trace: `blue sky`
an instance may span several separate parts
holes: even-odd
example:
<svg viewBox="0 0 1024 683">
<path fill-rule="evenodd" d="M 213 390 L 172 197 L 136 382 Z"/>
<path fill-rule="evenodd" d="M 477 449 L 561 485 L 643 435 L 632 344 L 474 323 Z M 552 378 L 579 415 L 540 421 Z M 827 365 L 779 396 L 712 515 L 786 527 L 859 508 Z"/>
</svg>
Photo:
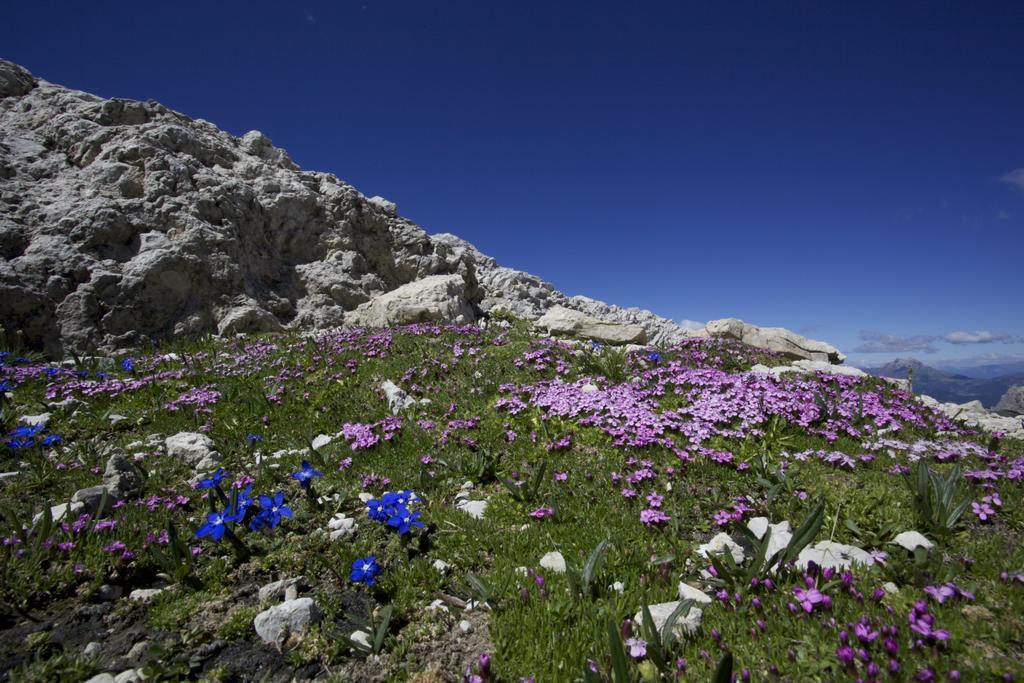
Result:
<svg viewBox="0 0 1024 683">
<path fill-rule="evenodd" d="M 7 9 L 1 57 L 17 61 L 47 80 L 111 97 L 151 98 L 237 134 L 261 129 L 306 169 L 332 172 L 369 195 L 382 194 L 429 232 L 454 232 L 507 265 L 533 272 L 567 292 L 649 309 L 673 319 L 703 321 L 732 315 L 757 324 L 783 326 L 832 342 L 862 365 L 913 354 L 926 362 L 988 355 L 1024 357 L 1024 286 L 1020 276 L 1024 238 L 1024 2 L 447 2 L 312 0 L 302 3 L 16 3 Z"/>
</svg>

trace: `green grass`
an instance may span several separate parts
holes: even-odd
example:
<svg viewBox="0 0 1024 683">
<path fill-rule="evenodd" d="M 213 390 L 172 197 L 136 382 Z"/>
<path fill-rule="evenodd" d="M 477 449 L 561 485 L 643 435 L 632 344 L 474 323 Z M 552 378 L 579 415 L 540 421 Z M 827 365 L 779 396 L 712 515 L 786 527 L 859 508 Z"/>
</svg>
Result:
<svg viewBox="0 0 1024 683">
<path fill-rule="evenodd" d="M 296 336 L 177 342 L 159 350 L 181 358 L 157 363 L 137 355 L 135 377 L 176 370 L 182 374 L 113 397 L 80 397 L 83 403 L 69 410 L 47 409 L 45 374 L 19 385 L 2 414 L 6 433 L 18 415 L 51 411 L 50 431 L 64 436 L 56 449 L 5 449 L 1 469 L 20 473 L 0 481 L 5 537 L 45 506 L 65 501 L 78 489 L 96 484 L 112 449 L 141 454 L 145 491 L 112 514 L 117 528 L 95 534 L 52 534 L 77 544 L 67 551 L 21 543 L 0 549 L 1 597 L 15 620 L 63 601 L 72 606 L 89 600 L 102 583 L 150 586 L 165 569 L 145 546 L 172 523 L 189 545 L 202 549 L 184 582 L 146 606 L 148 624 L 171 632 L 208 627 L 210 638 L 253 639 L 254 604 L 226 604 L 219 619 L 199 619 L 210 603 L 229 601 L 234 588 L 302 574 L 326 617 L 289 656 L 289 662 L 319 661 L 334 669 L 354 657 L 335 624 L 348 618 L 339 594 L 362 590 L 376 603 L 394 605 L 387 676 L 405 680 L 404 651 L 425 636 L 423 608 L 441 594 L 468 600 L 476 594 L 464 577 L 473 572 L 493 591 L 489 621 L 494 673 L 503 681 L 531 675 L 538 681 L 581 680 L 588 659 L 610 674 L 607 621 L 621 622 L 645 605 L 674 600 L 680 578 L 699 584 L 703 562 L 695 549 L 718 531 L 712 516 L 747 495 L 755 513 L 797 524 L 818 500 L 826 505 L 819 538 L 886 549 L 887 564 L 853 572 L 861 600 L 833 584 L 831 611 L 790 614 L 796 576 L 778 575 L 779 590 L 745 589 L 738 606 L 710 605 L 697 634 L 679 641 L 672 658 L 685 658 L 687 677 L 709 681 L 725 649 L 759 681 L 775 666 L 790 680 L 853 680 L 864 673 L 841 667 L 836 658 L 839 631 L 862 616 L 898 625 L 904 675 L 929 665 L 941 674 L 956 668 L 969 680 L 1022 671 L 1024 587 L 999 575 L 1024 569 L 1020 483 L 1001 480 L 993 484 L 1005 503 L 992 524 L 982 524 L 969 512 L 923 561 L 886 542 L 894 531 L 921 529 L 905 479 L 886 471 L 906 459 L 882 456 L 849 471 L 812 459 L 790 462 L 780 489 L 769 499 L 770 482 L 759 482 L 757 466 L 743 472 L 698 456 L 685 468 L 668 448 L 621 449 L 604 433 L 573 418 L 543 419 L 535 407 L 514 415 L 494 407 L 502 384 L 531 384 L 560 376 L 566 383 L 587 377 L 603 386 L 627 382 L 651 366 L 644 353 L 602 352 L 537 341 L 518 320 L 509 331 L 354 335 L 335 352 Z M 236 561 L 229 546 L 192 537 L 208 510 L 186 464 L 159 454 L 163 440 L 141 447 L 151 436 L 206 430 L 233 476 L 251 476 L 254 492 L 285 491 L 295 514 L 272 534 L 238 533 L 254 554 L 245 563 Z M 859 440 L 843 435 L 833 443 L 790 423 L 769 437 L 715 437 L 704 444 L 752 463 L 764 451 L 773 472 L 782 451 L 839 450 L 855 456 L 866 452 Z M 370 423 L 390 416 L 378 385 L 387 378 L 429 402 L 406 413 L 399 436 L 356 453 L 341 438 L 313 453 L 308 445 L 317 434 L 336 434 L 347 423 Z M 405 539 L 367 518 L 358 496 L 365 475 L 389 477 L 388 490 L 413 488 L 428 529 Z M 931 613 L 951 637 L 940 646 L 911 649 L 906 615 L 926 585 L 947 581 L 975 592 L 975 602 L 931 603 Z M 555 549 L 577 570 L 603 539 L 611 540 L 592 595 L 573 595 L 566 577 L 539 569 L 539 557 Z M 739 345 L 709 343 L 699 364 L 733 372 L 781 360 Z M 51 650 L 17 675 L 71 680 L 89 668 L 67 653 Z M 651 460 L 657 479 L 636 485 L 636 499 L 623 498 L 612 474 L 626 475 L 630 458 Z M 191 388 L 215 385 L 222 398 L 206 413 L 163 408 Z M 329 501 L 314 509 L 289 475 L 307 458 L 326 475 L 313 485 Z M 375 588 L 353 586 L 347 575 L 355 557 L 375 555 L 385 570 Z M 543 464 L 546 470 L 536 501 L 517 501 L 496 476 L 529 479 Z M 455 495 L 466 480 L 474 481 L 471 497 L 490 500 L 484 520 L 473 520 L 455 507 Z M 638 518 L 652 489 L 663 495 L 670 523 L 649 529 Z M 327 540 L 327 522 L 339 510 L 358 518 L 357 534 L 338 542 Z M 909 441 L 937 436 L 925 428 L 907 428 L 887 436 Z M 657 397 L 662 411 L 690 404 L 684 392 Z M 478 426 L 441 435 L 448 420 L 479 417 Z M 661 349 L 662 362 L 697 363 L 681 350 Z M 855 390 L 893 395 L 886 383 L 869 379 Z M 870 593 L 889 580 L 900 589 L 878 603 Z M 528 513 L 552 501 L 556 517 L 537 521 Z M 567 433 L 574 435 L 570 449 L 549 451 L 545 446 Z M 1019 459 L 1023 444 L 1004 440 L 998 453 Z M 103 548 L 119 540 L 135 555 L 126 559 Z M 963 493 L 976 500 L 985 494 L 976 483 L 963 482 Z M 453 566 L 446 576 L 430 566 L 438 558 Z M 988 617 L 964 615 L 966 606 L 983 607 Z M 255 453 L 290 452 L 255 463 Z M 188 505 L 162 505 L 178 496 L 189 497 Z M 129 417 L 112 429 L 109 414 Z M 152 509 L 136 503 L 159 495 Z M 419 419 L 436 422 L 434 430 L 417 425 Z M 621 595 L 609 588 L 616 580 L 625 586 Z"/>
</svg>

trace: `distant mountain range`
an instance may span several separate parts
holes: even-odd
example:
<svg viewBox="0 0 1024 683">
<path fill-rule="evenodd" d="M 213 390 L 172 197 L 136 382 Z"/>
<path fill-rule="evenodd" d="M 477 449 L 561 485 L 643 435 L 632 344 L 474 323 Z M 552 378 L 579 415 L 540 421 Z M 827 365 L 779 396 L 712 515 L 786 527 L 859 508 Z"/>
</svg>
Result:
<svg viewBox="0 0 1024 683">
<path fill-rule="evenodd" d="M 1024 363 L 1009 363 L 970 367 L 947 367 L 940 369 L 927 365 L 915 359 L 897 359 L 879 367 L 861 369 L 872 375 L 903 379 L 907 378 L 909 369 L 913 369 L 913 390 L 917 393 L 929 395 L 942 402 L 963 403 L 978 399 L 987 408 L 993 408 L 1010 386 L 1024 385 Z"/>
</svg>

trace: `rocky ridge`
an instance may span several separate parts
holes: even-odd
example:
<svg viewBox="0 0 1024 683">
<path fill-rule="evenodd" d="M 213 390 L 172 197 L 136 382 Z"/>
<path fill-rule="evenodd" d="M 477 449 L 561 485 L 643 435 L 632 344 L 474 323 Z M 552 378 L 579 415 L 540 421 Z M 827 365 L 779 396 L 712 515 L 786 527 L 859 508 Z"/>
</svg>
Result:
<svg viewBox="0 0 1024 683">
<path fill-rule="evenodd" d="M 143 346 L 171 336 L 333 328 L 343 325 L 377 326 L 436 320 L 467 323 L 498 309 L 535 321 L 557 306 L 591 318 L 581 329 L 606 329 L 608 322 L 628 327 L 623 338 L 667 345 L 695 335 L 672 321 L 640 308 L 622 308 L 581 296 L 567 296 L 534 275 L 505 267 L 452 234 L 431 235 L 399 215 L 395 204 L 380 197 L 367 197 L 332 174 L 304 171 L 258 130 L 236 137 L 203 120 L 192 119 L 155 102 L 103 98 L 40 80 L 18 65 L 0 59 L 0 323 L 6 333 L 52 357 Z M 729 319 L 699 334 L 753 338 L 792 357 L 842 362 L 837 349 L 778 328 L 759 328 Z M 611 330 L 613 340 L 624 330 Z"/>
</svg>

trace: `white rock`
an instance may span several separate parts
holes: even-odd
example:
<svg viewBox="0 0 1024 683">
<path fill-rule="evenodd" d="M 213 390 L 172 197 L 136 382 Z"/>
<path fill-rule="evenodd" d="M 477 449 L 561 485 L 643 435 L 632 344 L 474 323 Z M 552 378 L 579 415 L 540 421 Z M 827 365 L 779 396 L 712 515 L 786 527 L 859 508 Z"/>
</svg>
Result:
<svg viewBox="0 0 1024 683">
<path fill-rule="evenodd" d="M 319 434 L 312 440 L 311 445 L 314 450 L 318 450 L 324 447 L 332 442 L 333 438 L 329 435 Z"/>
<path fill-rule="evenodd" d="M 599 391 L 599 387 L 592 383 L 588 383 L 583 385 L 580 389 L 581 392 L 586 393 L 593 393 Z"/>
<path fill-rule="evenodd" d="M 575 337 L 613 344 L 644 343 L 647 339 L 646 329 L 639 325 L 631 325 L 605 321 L 560 305 L 556 305 L 550 308 L 542 317 L 535 321 L 536 326 L 546 330 L 549 334 Z"/>
<path fill-rule="evenodd" d="M 164 591 L 162 588 L 151 588 L 149 589 L 134 589 L 129 595 L 129 600 L 133 601 L 146 602 L 152 599 Z"/>
<path fill-rule="evenodd" d="M 709 336 L 735 339 L 748 345 L 777 352 L 792 358 L 835 362 L 840 364 L 846 357 L 832 345 L 803 337 L 787 329 L 778 327 L 759 327 L 734 318 L 727 318 L 708 322 L 705 326 L 705 330 Z"/>
<path fill-rule="evenodd" d="M 397 415 L 408 407 L 416 405 L 417 400 L 409 396 L 408 393 L 389 380 L 385 380 L 381 385 L 381 389 L 384 393 L 390 410 L 393 415 Z"/>
<path fill-rule="evenodd" d="M 457 508 L 467 514 L 474 519 L 482 519 L 488 506 L 488 501 L 484 500 L 462 500 L 457 503 Z"/>
<path fill-rule="evenodd" d="M 304 576 L 299 576 L 280 580 L 269 583 L 263 586 L 259 590 L 258 595 L 260 603 L 265 603 L 277 601 L 284 597 L 288 588 L 295 586 L 304 580 Z"/>
<path fill-rule="evenodd" d="M 100 673 L 88 679 L 85 683 L 115 683 L 115 678 L 111 674 L 107 673 Z"/>
<path fill-rule="evenodd" d="M 372 643 L 370 634 L 362 630 L 358 630 L 350 633 L 350 640 L 367 650 L 372 649 Z"/>
<path fill-rule="evenodd" d="M 475 313 L 467 298 L 466 282 L 461 274 L 433 275 L 415 280 L 374 298 L 345 314 L 345 325 L 376 328 L 426 322 L 468 323 L 475 320 Z"/>
<path fill-rule="evenodd" d="M 764 517 L 756 517 L 749 520 L 747 526 L 755 535 L 759 540 L 762 539 L 770 527 L 771 534 L 766 555 L 766 558 L 770 558 L 777 552 L 783 549 L 788 545 L 792 538 L 792 533 L 790 524 L 787 520 L 776 524 L 769 524 L 769 520 Z"/>
<path fill-rule="evenodd" d="M 128 669 L 120 673 L 113 679 L 115 683 L 134 683 L 145 680 L 145 677 L 140 669 Z"/>
<path fill-rule="evenodd" d="M 930 550 L 935 544 L 919 532 L 911 530 L 902 532 L 893 538 L 892 543 L 900 546 L 912 552 L 918 547 L 922 547 L 926 550 Z"/>
<path fill-rule="evenodd" d="M 90 641 L 83 650 L 83 656 L 90 657 L 98 655 L 100 653 L 102 646 L 99 642 L 94 641 Z"/>
<path fill-rule="evenodd" d="M 432 564 L 433 568 L 437 571 L 442 574 L 446 574 L 451 570 L 452 566 L 448 563 L 440 559 L 436 559 Z"/>
<path fill-rule="evenodd" d="M 556 573 L 566 573 L 566 563 L 562 554 L 557 551 L 552 551 L 547 553 L 541 558 L 539 563 L 541 567 Z"/>
<path fill-rule="evenodd" d="M 695 606 L 691 606 L 687 614 L 678 618 L 673 630 L 678 637 L 695 633 L 701 622 L 702 616 L 702 610 Z M 672 612 L 679 606 L 679 601 L 661 603 L 647 606 L 656 629 L 660 634 Z M 643 624 L 643 610 L 641 609 L 634 616 L 633 620 L 635 624 Z"/>
<path fill-rule="evenodd" d="M 678 586 L 678 593 L 680 600 L 684 600 L 688 599 L 693 601 L 698 604 L 709 604 L 713 602 L 713 598 L 697 588 L 684 582 L 680 582 Z"/>
<path fill-rule="evenodd" d="M 449 613 L 450 611 L 449 607 L 440 599 L 434 599 L 424 610 L 431 612 L 438 611 L 446 613 Z"/>
<path fill-rule="evenodd" d="M 733 559 L 737 564 L 742 563 L 745 557 L 743 549 L 725 532 L 720 532 L 708 542 L 698 547 L 697 551 L 700 556 L 707 558 L 709 554 L 720 555 L 728 550 L 731 554 Z"/>
<path fill-rule="evenodd" d="M 859 548 L 826 540 L 805 548 L 799 554 L 794 565 L 801 570 L 805 570 L 811 561 L 822 567 L 827 567 L 837 570 L 849 569 L 855 564 L 866 566 L 874 564 L 872 556 L 867 552 Z"/>
<path fill-rule="evenodd" d="M 895 594 L 899 592 L 899 588 L 895 583 L 891 582 L 886 582 L 881 586 L 887 593 L 891 594 Z"/>
<path fill-rule="evenodd" d="M 165 443 L 166 452 L 169 457 L 182 459 L 191 466 L 198 468 L 207 462 L 220 460 L 220 456 L 214 449 L 214 442 L 206 435 L 194 432 L 181 432 L 166 438 Z"/>
<path fill-rule="evenodd" d="M 376 498 L 373 494 L 366 492 L 360 492 L 358 495 L 359 499 L 364 503 L 374 499 Z"/>
<path fill-rule="evenodd" d="M 469 633 L 473 630 L 473 626 L 471 622 L 467 620 L 461 620 L 459 623 L 459 629 L 464 633 Z"/>
<path fill-rule="evenodd" d="M 257 633 L 264 642 L 270 644 L 278 644 L 284 641 L 290 634 L 303 632 L 311 625 L 320 620 L 320 613 L 313 599 L 307 597 L 284 602 L 274 606 L 258 614 L 254 620 L 254 626 Z"/>
<path fill-rule="evenodd" d="M 37 426 L 43 426 L 47 425 L 51 418 L 51 414 L 46 412 L 35 415 L 26 415 L 18 417 L 18 423 L 23 425 L 36 427 Z"/>
</svg>

